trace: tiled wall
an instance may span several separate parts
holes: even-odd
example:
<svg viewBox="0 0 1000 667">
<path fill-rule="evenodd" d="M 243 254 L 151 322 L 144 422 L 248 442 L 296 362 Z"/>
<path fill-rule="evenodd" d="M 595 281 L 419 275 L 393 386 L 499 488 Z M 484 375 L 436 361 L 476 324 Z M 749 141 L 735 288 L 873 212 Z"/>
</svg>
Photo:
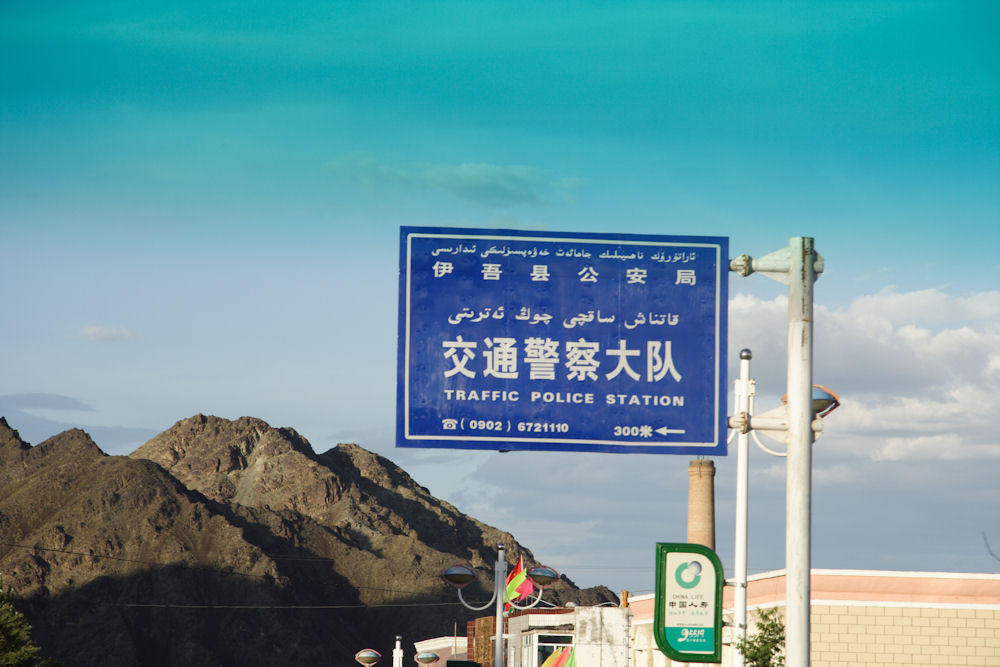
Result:
<svg viewBox="0 0 1000 667">
<path fill-rule="evenodd" d="M 940 606 L 907 606 L 829 605 L 814 604 L 812 608 L 811 650 L 813 667 L 842 667 L 898 665 L 968 665 L 1000 667 L 1000 608 L 959 608 Z"/>
</svg>

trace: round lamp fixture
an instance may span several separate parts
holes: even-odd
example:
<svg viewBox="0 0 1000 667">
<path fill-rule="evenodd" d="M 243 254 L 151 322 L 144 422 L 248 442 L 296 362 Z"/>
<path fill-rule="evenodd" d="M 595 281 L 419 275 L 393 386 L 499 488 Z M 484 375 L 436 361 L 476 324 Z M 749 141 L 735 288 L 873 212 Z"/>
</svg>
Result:
<svg viewBox="0 0 1000 667">
<path fill-rule="evenodd" d="M 356 662 L 363 665 L 375 665 L 381 658 L 381 654 L 374 649 L 366 648 L 357 652 L 354 657 Z"/>
<path fill-rule="evenodd" d="M 446 570 L 441 576 L 444 581 L 457 589 L 464 588 L 476 580 L 476 573 L 470 566 L 463 564 L 456 564 Z"/>
<path fill-rule="evenodd" d="M 422 652 L 415 655 L 414 659 L 417 663 L 422 664 L 431 664 L 436 662 L 440 659 L 439 655 L 435 653 L 430 651 L 425 651 L 427 652 Z"/>
<path fill-rule="evenodd" d="M 817 384 L 813 384 L 811 394 L 812 409 L 817 417 L 825 417 L 839 406 L 839 396 L 825 386 Z M 787 404 L 787 394 L 781 397 L 782 403 Z"/>
<path fill-rule="evenodd" d="M 527 570 L 527 576 L 534 584 L 540 588 L 544 588 L 558 581 L 559 575 L 554 569 L 544 566 L 537 566 Z"/>
<path fill-rule="evenodd" d="M 815 384 L 812 387 L 812 403 L 813 409 L 817 416 L 822 417 L 826 416 L 840 405 L 838 396 L 831 390 L 821 385 Z"/>
</svg>

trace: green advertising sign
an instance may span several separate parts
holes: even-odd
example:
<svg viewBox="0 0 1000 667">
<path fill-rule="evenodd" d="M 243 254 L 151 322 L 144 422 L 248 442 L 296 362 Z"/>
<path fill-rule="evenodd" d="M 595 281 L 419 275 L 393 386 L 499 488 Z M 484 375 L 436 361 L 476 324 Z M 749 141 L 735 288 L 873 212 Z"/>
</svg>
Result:
<svg viewBox="0 0 1000 667">
<path fill-rule="evenodd" d="M 656 642 L 662 652 L 672 661 L 721 663 L 722 637 L 722 594 L 724 578 L 721 562 L 712 550 L 702 545 L 682 543 L 656 543 L 656 592 L 654 618 Z"/>
</svg>

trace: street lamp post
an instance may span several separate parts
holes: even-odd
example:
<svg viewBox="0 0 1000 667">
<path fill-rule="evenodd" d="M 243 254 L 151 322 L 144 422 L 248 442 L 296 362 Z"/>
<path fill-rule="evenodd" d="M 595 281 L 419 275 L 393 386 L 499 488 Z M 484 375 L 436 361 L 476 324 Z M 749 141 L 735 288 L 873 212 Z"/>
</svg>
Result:
<svg viewBox="0 0 1000 667">
<path fill-rule="evenodd" d="M 393 652 L 392 667 L 403 667 L 403 651 L 401 645 L 402 636 L 396 634 L 395 641 L 395 645 Z"/>
<path fill-rule="evenodd" d="M 734 625 L 737 641 L 746 639 L 747 625 L 747 531 L 748 509 L 749 455 L 749 425 L 737 431 L 737 477 L 734 572 L 735 581 L 734 602 Z M 740 352 L 740 377 L 736 382 L 735 401 L 735 410 L 738 415 L 751 415 L 751 397 L 753 393 L 753 381 L 749 375 L 750 360 L 752 356 L 751 350 L 745 349 Z M 734 667 L 743 667 L 745 660 L 741 651 L 733 650 Z"/>
<path fill-rule="evenodd" d="M 735 526 L 734 589 L 734 646 L 747 638 L 747 543 L 748 519 L 749 443 L 750 436 L 764 452 L 773 456 L 787 457 L 787 452 L 777 452 L 765 447 L 756 434 L 757 430 L 785 442 L 785 430 L 780 419 L 776 420 L 772 415 L 782 413 L 785 408 L 781 407 L 759 417 L 754 417 L 756 383 L 750 376 L 750 361 L 753 355 L 749 349 L 743 349 L 740 353 L 740 375 L 734 383 L 734 398 L 736 416 L 730 419 L 730 426 L 737 437 L 737 484 Z M 814 384 L 811 393 L 811 410 L 818 417 L 825 417 L 839 406 L 839 398 L 826 387 Z M 741 652 L 734 650 L 732 660 L 733 667 L 743 667 L 745 659 Z M 812 422 L 812 428 L 817 435 L 822 431 L 822 423 L 817 419 Z"/>
<path fill-rule="evenodd" d="M 540 591 L 529 605 L 519 606 L 507 597 L 506 592 L 507 567 L 504 555 L 504 546 L 499 543 L 497 559 L 494 570 L 494 590 L 491 600 L 478 607 L 469 604 L 463 597 L 462 590 L 476 579 L 475 571 L 467 565 L 454 565 L 441 575 L 444 581 L 457 589 L 460 601 L 467 608 L 474 611 L 482 611 L 495 604 L 495 617 L 496 639 L 494 646 L 493 667 L 503 667 L 503 615 L 505 602 L 517 609 L 529 609 L 535 607 L 541 600 L 544 588 L 555 582 L 560 577 L 553 569 L 542 566 L 538 566 L 530 569 L 525 574 Z"/>
</svg>

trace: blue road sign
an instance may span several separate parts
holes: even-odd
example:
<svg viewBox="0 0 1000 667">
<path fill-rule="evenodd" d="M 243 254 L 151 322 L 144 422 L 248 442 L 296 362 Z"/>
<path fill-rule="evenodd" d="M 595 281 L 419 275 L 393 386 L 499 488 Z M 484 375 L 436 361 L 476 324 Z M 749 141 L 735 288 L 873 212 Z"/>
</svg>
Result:
<svg viewBox="0 0 1000 667">
<path fill-rule="evenodd" d="M 401 232 L 397 428 L 397 446 L 513 450 L 542 450 L 725 455 L 728 238 L 535 232 L 503 230 L 402 227 Z"/>
</svg>

